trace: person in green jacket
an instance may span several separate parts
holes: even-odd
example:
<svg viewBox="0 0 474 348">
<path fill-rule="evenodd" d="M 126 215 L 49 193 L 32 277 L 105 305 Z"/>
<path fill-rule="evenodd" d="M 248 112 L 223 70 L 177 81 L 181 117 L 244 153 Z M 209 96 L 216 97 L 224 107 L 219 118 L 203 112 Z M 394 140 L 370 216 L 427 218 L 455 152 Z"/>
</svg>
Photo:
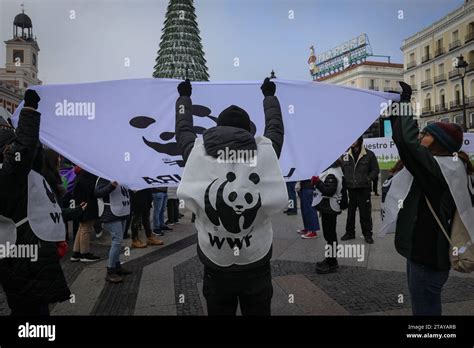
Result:
<svg viewBox="0 0 474 348">
<path fill-rule="evenodd" d="M 396 227 L 395 242 L 396 251 L 407 259 L 407 276 L 412 306 L 413 315 L 441 315 L 441 293 L 443 286 L 448 279 L 450 267 L 449 250 L 449 243 L 436 221 L 428 206 L 427 198 L 446 230 L 450 233 L 452 219 L 456 210 L 456 205 L 447 182 L 435 156 L 456 156 L 465 162 L 465 167 L 469 174 L 472 170 L 472 166 L 466 154 L 459 151 L 463 142 L 463 131 L 459 125 L 439 122 L 428 125 L 421 133 L 412 115 L 390 115 L 393 134 L 393 139 L 398 149 L 401 161 L 413 177 L 413 182 L 398 214 Z M 401 81 L 402 90 L 400 103 L 410 103 L 411 97 L 411 87 Z M 401 106 L 398 110 L 408 110 Z"/>
</svg>

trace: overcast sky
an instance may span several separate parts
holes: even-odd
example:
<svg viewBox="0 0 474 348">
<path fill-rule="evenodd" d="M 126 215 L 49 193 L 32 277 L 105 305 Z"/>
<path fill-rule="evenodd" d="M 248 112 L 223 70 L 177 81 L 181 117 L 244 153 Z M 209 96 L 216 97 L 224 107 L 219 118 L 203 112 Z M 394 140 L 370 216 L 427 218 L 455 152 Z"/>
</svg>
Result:
<svg viewBox="0 0 474 348">
<path fill-rule="evenodd" d="M 299 80 L 310 80 L 307 62 L 310 46 L 315 45 L 317 55 L 364 32 L 368 35 L 374 54 L 390 55 L 392 62 L 403 62 L 400 47 L 404 39 L 425 27 L 463 4 L 465 0 L 194 0 L 195 7 L 211 80 L 260 80 L 273 69 L 278 77 Z M 146 77 L 151 77 L 159 43 L 168 0 L 0 0 L 0 41 L 12 38 L 12 24 L 15 15 L 21 12 L 20 4 L 25 3 L 25 13 L 31 17 L 34 31 L 41 50 L 39 54 L 39 77 L 46 83 L 72 83 Z M 5 47 L 2 42 L 0 49 L 0 67 L 5 65 Z M 234 67 L 234 57 L 239 57 L 240 67 Z M 403 10 L 404 19 L 398 19 L 399 10 Z M 127 57 L 131 65 L 127 68 L 124 63 Z M 75 19 L 70 19 L 72 10 L 75 14 Z M 289 18 L 289 10 L 294 16 L 293 20 Z"/>
</svg>

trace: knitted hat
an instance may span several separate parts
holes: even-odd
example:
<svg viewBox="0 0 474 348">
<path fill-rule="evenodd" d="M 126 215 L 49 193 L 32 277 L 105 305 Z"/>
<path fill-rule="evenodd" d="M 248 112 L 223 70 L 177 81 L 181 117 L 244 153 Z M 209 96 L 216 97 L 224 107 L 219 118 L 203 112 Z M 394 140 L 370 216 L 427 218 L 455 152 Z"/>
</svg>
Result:
<svg viewBox="0 0 474 348">
<path fill-rule="evenodd" d="M 247 112 L 243 109 L 235 105 L 231 105 L 220 113 L 218 117 L 217 124 L 219 126 L 228 126 L 240 128 L 244 129 L 251 132 L 251 125 L 250 118 Z"/>
<path fill-rule="evenodd" d="M 436 122 L 429 125 L 424 128 L 424 130 L 432 135 L 445 149 L 451 153 L 457 152 L 461 149 L 463 142 L 463 130 L 458 124 L 440 122 Z"/>
</svg>

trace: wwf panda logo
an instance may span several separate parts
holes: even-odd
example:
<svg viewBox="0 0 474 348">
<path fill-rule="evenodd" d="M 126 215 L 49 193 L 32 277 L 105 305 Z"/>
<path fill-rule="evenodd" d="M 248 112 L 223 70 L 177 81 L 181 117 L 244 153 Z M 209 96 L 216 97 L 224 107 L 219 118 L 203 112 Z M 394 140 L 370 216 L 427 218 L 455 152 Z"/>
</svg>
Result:
<svg viewBox="0 0 474 348">
<path fill-rule="evenodd" d="M 210 198 L 210 191 L 212 187 L 218 179 L 214 179 L 208 186 L 205 192 L 205 212 L 210 221 L 216 226 L 222 225 L 228 232 L 236 234 L 251 227 L 261 206 L 261 197 L 258 190 L 250 190 L 246 192 L 242 192 L 238 187 L 234 187 L 236 176 L 234 172 L 228 172 L 226 176 L 226 180 L 218 187 L 215 199 L 215 209 Z M 247 179 L 256 187 L 260 181 L 259 175 L 255 173 L 251 173 Z"/>
<path fill-rule="evenodd" d="M 54 193 L 50 190 L 49 186 L 44 178 L 43 179 L 43 186 L 45 190 L 45 192 L 49 200 L 52 204 L 57 204 L 57 202 Z"/>
</svg>

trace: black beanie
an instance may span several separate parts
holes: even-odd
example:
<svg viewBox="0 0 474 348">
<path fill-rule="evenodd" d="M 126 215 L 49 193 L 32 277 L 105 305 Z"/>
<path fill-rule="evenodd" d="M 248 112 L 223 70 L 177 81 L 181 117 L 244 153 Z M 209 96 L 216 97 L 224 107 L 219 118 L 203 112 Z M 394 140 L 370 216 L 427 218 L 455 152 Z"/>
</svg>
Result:
<svg viewBox="0 0 474 348">
<path fill-rule="evenodd" d="M 231 105 L 219 114 L 217 122 L 217 126 L 228 126 L 240 128 L 244 129 L 251 132 L 251 125 L 250 118 L 247 112 L 243 109 L 235 105 Z"/>
</svg>

